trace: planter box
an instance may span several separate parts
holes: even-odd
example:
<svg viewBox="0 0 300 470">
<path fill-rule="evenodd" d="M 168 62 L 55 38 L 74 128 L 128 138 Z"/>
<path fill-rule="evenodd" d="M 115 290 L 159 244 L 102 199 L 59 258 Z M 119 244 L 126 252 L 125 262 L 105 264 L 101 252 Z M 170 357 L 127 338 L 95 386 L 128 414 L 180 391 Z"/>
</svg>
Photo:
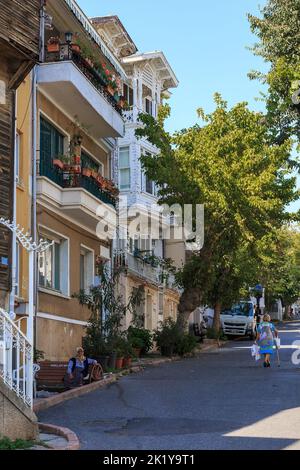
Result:
<svg viewBox="0 0 300 470">
<path fill-rule="evenodd" d="M 92 170 L 88 168 L 83 168 L 82 171 L 82 173 L 84 176 L 91 177 L 92 173 Z"/>
<path fill-rule="evenodd" d="M 58 43 L 55 43 L 51 44 L 47 44 L 47 51 L 50 52 L 59 52 L 60 48 L 60 44 Z"/>
</svg>

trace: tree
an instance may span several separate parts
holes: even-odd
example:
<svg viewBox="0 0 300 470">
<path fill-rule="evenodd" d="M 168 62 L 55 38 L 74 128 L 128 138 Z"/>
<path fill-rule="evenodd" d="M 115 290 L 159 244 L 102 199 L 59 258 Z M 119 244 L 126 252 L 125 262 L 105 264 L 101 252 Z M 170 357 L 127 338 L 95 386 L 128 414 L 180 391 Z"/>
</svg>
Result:
<svg viewBox="0 0 300 470">
<path fill-rule="evenodd" d="M 255 253 L 256 241 L 291 217 L 285 210 L 286 205 L 297 198 L 295 187 L 296 180 L 291 174 L 289 161 L 292 142 L 288 141 L 280 145 L 270 145 L 268 130 L 264 122 L 262 114 L 251 112 L 245 103 L 239 103 L 230 110 L 220 95 L 215 94 L 216 110 L 211 114 L 206 114 L 199 108 L 198 113 L 204 123 L 171 135 L 163 128 L 163 118 L 169 115 L 169 109 L 163 109 L 157 122 L 147 114 L 139 115 L 144 127 L 136 130 L 137 136 L 146 138 L 161 151 L 157 156 L 151 157 L 146 155 L 142 157 L 142 164 L 146 173 L 158 186 L 159 203 L 175 204 L 205 204 L 205 221 L 204 225 L 205 241 L 203 248 L 194 254 L 177 276 L 178 281 L 184 290 L 180 300 L 178 321 L 182 328 L 193 310 L 205 301 L 215 307 L 214 327 L 218 330 L 220 326 L 219 315 L 223 305 L 237 299 L 240 291 L 244 286 L 247 275 L 241 261 Z"/>
<path fill-rule="evenodd" d="M 293 103 L 292 97 L 296 90 L 300 89 L 300 0 L 268 0 L 267 5 L 261 9 L 262 18 L 249 14 L 248 18 L 252 32 L 258 36 L 259 42 L 252 47 L 254 54 L 262 57 L 265 61 L 270 63 L 270 69 L 268 73 L 251 72 L 249 76 L 253 79 L 258 78 L 268 86 L 268 93 L 264 95 L 267 109 L 266 117 L 270 130 L 270 136 L 273 142 L 280 143 L 294 135 L 300 138 L 300 106 Z"/>
<path fill-rule="evenodd" d="M 282 227 L 281 229 L 269 234 L 260 241 L 258 249 L 260 272 L 260 280 L 266 291 L 266 308 L 271 311 L 273 305 L 276 300 L 281 299 L 283 304 L 288 307 L 300 298 L 300 235 L 298 227 Z"/>
<path fill-rule="evenodd" d="M 97 270 L 97 275 L 100 280 L 99 285 L 91 286 L 88 291 L 82 290 L 78 293 L 74 294 L 73 297 L 77 298 L 81 305 L 86 305 L 91 312 L 91 316 L 88 323 L 84 340 L 85 349 L 92 355 L 99 355 L 106 345 L 108 341 L 113 341 L 120 336 L 122 328 L 122 324 L 126 314 L 129 310 L 133 314 L 136 306 L 141 301 L 143 293 L 143 288 L 141 287 L 134 289 L 129 297 L 128 301 L 124 302 L 123 295 L 118 292 L 117 287 L 119 284 L 119 277 L 125 268 L 115 268 L 113 273 L 109 273 L 106 265 L 99 259 L 96 266 Z"/>
</svg>

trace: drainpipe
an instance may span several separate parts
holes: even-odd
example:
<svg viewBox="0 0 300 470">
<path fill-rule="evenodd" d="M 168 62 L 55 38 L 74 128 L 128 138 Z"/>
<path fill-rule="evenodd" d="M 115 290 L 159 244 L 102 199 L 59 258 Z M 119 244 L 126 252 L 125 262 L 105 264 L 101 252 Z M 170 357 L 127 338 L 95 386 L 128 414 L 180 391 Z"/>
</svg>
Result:
<svg viewBox="0 0 300 470">
<path fill-rule="evenodd" d="M 16 138 L 17 102 L 16 97 L 17 91 L 13 91 L 12 102 L 13 113 L 12 120 L 12 127 L 13 125 L 12 133 L 13 137 L 12 152 L 14 157 L 13 162 L 13 207 L 12 222 L 16 225 L 16 188 L 17 184 L 16 165 L 16 144 L 15 146 Z M 11 319 L 15 321 L 15 296 L 16 274 L 16 234 L 13 230 L 12 235 L 12 267 L 11 271 L 12 283 L 12 288 L 10 293 L 9 302 L 9 311 Z"/>
<path fill-rule="evenodd" d="M 32 196 L 31 219 L 31 232 L 33 241 L 37 243 L 37 214 L 36 191 L 37 167 L 37 75 L 37 66 L 35 66 L 32 73 Z M 31 305 L 33 316 L 32 334 L 33 338 L 33 345 L 36 346 L 36 317 L 38 300 L 37 295 L 37 257 L 36 252 L 30 252 L 29 257 L 30 262 L 29 271 L 29 303 Z"/>
</svg>

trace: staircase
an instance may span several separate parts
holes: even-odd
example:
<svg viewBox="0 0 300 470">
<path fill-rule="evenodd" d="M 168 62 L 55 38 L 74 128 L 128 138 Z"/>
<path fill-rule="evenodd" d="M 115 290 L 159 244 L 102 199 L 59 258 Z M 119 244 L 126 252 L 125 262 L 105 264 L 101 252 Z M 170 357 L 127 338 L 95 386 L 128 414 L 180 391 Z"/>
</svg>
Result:
<svg viewBox="0 0 300 470">
<path fill-rule="evenodd" d="M 33 346 L 15 323 L 10 318 L 7 312 L 0 307 L 0 436 L 6 436 L 12 439 L 20 438 L 25 439 L 32 439 L 36 437 L 37 431 L 37 419 L 32 410 L 33 404 Z"/>
</svg>

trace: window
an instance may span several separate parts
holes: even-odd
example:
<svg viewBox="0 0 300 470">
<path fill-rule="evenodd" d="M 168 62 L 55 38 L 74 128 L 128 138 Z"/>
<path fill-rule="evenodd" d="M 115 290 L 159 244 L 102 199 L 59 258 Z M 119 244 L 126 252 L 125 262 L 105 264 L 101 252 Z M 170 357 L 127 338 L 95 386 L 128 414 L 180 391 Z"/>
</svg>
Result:
<svg viewBox="0 0 300 470">
<path fill-rule="evenodd" d="M 158 294 L 159 298 L 158 299 L 158 311 L 159 315 L 163 315 L 164 309 L 164 294 L 163 290 L 160 290 Z"/>
<path fill-rule="evenodd" d="M 151 116 L 152 114 L 152 100 L 151 100 L 148 98 L 146 98 L 145 101 L 145 109 L 146 113 L 150 114 Z"/>
<path fill-rule="evenodd" d="M 129 190 L 130 188 L 130 147 L 122 147 L 119 151 L 119 174 L 120 186 L 120 190 Z"/>
<path fill-rule="evenodd" d="M 133 106 L 134 102 L 133 97 L 133 89 L 129 86 L 126 84 L 124 84 L 123 91 L 125 100 L 126 100 L 129 106 Z"/>
<path fill-rule="evenodd" d="M 39 255 L 38 265 L 39 273 L 39 286 L 48 289 L 54 290 L 62 293 L 68 296 L 69 290 L 69 282 L 68 241 L 64 239 L 54 239 L 47 238 L 48 242 L 54 241 L 54 243 L 46 250 Z"/>
<path fill-rule="evenodd" d="M 64 154 L 64 135 L 59 132 L 56 128 L 47 121 L 41 117 L 40 122 L 40 162 L 41 166 L 51 163 L 53 158 L 59 155 Z"/>
<path fill-rule="evenodd" d="M 94 284 L 94 255 L 93 251 L 86 248 L 82 246 L 80 252 L 80 289 L 86 291 L 88 291 L 90 287 Z"/>
<path fill-rule="evenodd" d="M 145 192 L 149 194 L 154 195 L 156 194 L 156 189 L 155 184 L 145 173 L 145 183 L 144 188 L 145 186 Z M 149 157 L 151 157 L 151 155 L 149 152 L 145 152 L 145 155 Z"/>
<path fill-rule="evenodd" d="M 92 169 L 93 170 L 94 170 L 102 175 L 103 175 L 103 164 L 98 162 L 92 157 L 89 154 L 82 150 L 81 153 L 81 163 L 83 168 L 87 167 Z"/>
</svg>

